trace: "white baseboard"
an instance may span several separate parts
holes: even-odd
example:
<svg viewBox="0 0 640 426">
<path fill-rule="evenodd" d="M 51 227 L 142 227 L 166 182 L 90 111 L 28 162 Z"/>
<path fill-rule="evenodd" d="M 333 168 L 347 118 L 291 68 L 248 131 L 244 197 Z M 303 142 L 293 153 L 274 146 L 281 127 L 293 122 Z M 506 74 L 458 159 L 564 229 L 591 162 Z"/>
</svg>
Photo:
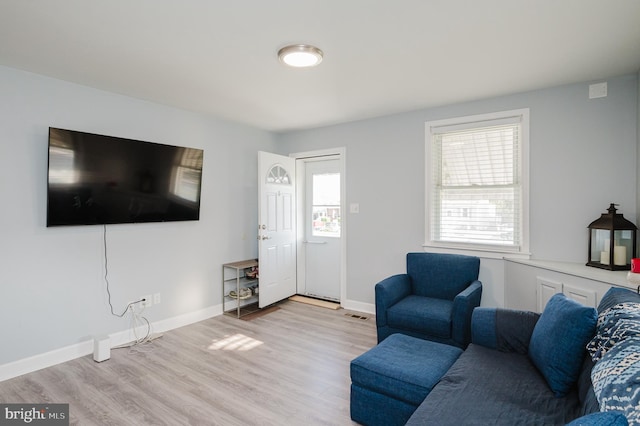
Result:
<svg viewBox="0 0 640 426">
<path fill-rule="evenodd" d="M 88 355 L 93 353 L 93 338 L 79 343 L 8 363 L 0 365 L 0 382 L 25 374 Z M 222 314 L 222 305 L 218 305 L 151 323 L 153 333 L 160 333 L 211 318 Z M 134 341 L 136 337 L 132 330 L 129 329 L 109 334 L 111 348 Z M 145 336 L 147 331 L 145 325 L 136 329 L 137 336 Z"/>
<path fill-rule="evenodd" d="M 222 314 L 222 305 L 217 305 L 200 310 L 161 320 L 151 323 L 151 332 L 154 334 L 160 333 L 211 318 Z M 120 332 L 114 333 L 109 335 L 112 348 L 118 346 L 133 342 L 138 338 L 146 336 L 147 330 L 147 326 L 143 325 L 136 328 L 135 332 L 131 329 L 124 330 Z"/>
<path fill-rule="evenodd" d="M 41 354 L 4 364 L 0 366 L 0 382 L 6 380 L 51 366 L 72 360 L 84 356 L 93 352 L 93 340 L 88 340 L 80 343 L 61 348 Z"/>
<path fill-rule="evenodd" d="M 370 314 L 375 315 L 375 304 L 364 303 L 352 300 L 345 300 L 341 302 L 341 306 L 345 309 L 353 310 L 356 311 Z"/>
</svg>

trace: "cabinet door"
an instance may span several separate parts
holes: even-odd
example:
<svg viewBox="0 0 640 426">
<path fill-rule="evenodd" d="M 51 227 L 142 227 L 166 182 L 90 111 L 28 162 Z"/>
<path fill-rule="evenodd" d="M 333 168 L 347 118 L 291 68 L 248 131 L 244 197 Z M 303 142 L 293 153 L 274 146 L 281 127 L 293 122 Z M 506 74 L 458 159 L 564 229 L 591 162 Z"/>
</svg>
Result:
<svg viewBox="0 0 640 426">
<path fill-rule="evenodd" d="M 550 298 L 557 293 L 563 293 L 563 287 L 562 283 L 557 282 L 544 278 L 540 277 L 536 277 L 537 285 L 537 306 L 538 312 L 543 312 L 546 305 Z"/>
<path fill-rule="evenodd" d="M 569 298 L 574 300 L 586 306 L 596 307 L 596 295 L 595 291 L 589 290 L 585 288 L 577 287 L 564 284 L 563 293 Z"/>
<path fill-rule="evenodd" d="M 574 300 L 586 306 L 597 307 L 596 292 L 592 290 L 582 287 L 569 285 L 557 282 L 541 277 L 536 277 L 537 283 L 538 307 L 539 312 L 543 311 L 549 299 L 556 293 L 563 293 L 570 299 Z"/>
</svg>

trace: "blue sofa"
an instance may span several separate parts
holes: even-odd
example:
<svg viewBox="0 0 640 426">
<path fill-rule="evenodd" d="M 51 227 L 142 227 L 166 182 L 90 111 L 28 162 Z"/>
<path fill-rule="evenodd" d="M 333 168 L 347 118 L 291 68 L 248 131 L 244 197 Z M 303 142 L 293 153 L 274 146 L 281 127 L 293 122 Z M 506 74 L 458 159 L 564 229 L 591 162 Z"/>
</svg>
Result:
<svg viewBox="0 0 640 426">
<path fill-rule="evenodd" d="M 472 317 L 472 343 L 458 355 L 452 354 L 453 363 L 435 384 L 427 389 L 420 389 L 426 396 L 411 415 L 401 411 L 389 412 L 386 402 L 406 399 L 406 392 L 416 388 L 415 378 L 411 378 L 386 366 L 393 364 L 388 351 L 378 366 L 370 356 L 367 360 L 370 369 L 398 376 L 398 381 L 386 380 L 387 386 L 375 389 L 378 402 L 369 407 L 369 412 L 352 404 L 360 413 L 356 421 L 368 425 L 436 425 L 440 426 L 483 425 L 532 425 L 611 426 L 640 425 L 640 294 L 624 289 L 612 288 L 605 295 L 596 311 L 558 294 L 553 296 L 542 314 L 505 309 L 475 308 Z M 421 340 L 403 335 L 403 345 L 411 345 L 406 339 L 413 339 L 414 344 L 422 346 Z M 365 404 L 367 399 L 359 398 L 357 404 Z M 377 411 L 387 409 L 383 416 Z"/>
</svg>

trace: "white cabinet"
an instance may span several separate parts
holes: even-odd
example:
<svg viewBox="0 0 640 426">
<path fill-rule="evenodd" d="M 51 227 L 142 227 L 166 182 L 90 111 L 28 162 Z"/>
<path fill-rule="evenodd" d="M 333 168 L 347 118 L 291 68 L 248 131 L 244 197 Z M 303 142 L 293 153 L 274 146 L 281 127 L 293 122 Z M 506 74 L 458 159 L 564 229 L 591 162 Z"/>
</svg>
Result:
<svg viewBox="0 0 640 426">
<path fill-rule="evenodd" d="M 543 278 L 538 276 L 536 279 L 537 303 L 537 311 L 541 313 L 549 300 L 554 294 L 563 292 L 563 287 L 562 283 Z"/>
<path fill-rule="evenodd" d="M 582 283 L 579 285 L 570 285 L 548 279 L 538 275 L 536 278 L 537 304 L 537 311 L 542 312 L 550 298 L 557 293 L 564 293 L 567 297 L 587 306 L 597 307 L 596 298 L 596 290 L 588 288 L 589 287 L 588 283 Z"/>
<path fill-rule="evenodd" d="M 542 312 L 549 299 L 556 293 L 564 293 L 568 297 L 585 305 L 597 307 L 601 298 L 611 286 L 629 288 L 635 290 L 635 286 L 626 281 L 627 271 L 610 271 L 594 268 L 579 264 L 563 262 L 505 259 L 505 308 Z"/>
<path fill-rule="evenodd" d="M 596 290 L 569 285 L 563 285 L 563 292 L 567 297 L 576 301 L 586 306 L 591 306 L 597 308 L 599 301 L 597 303 Z"/>
<path fill-rule="evenodd" d="M 258 261 L 254 259 L 223 264 L 222 270 L 223 286 L 223 311 L 225 314 L 232 315 L 238 318 L 242 316 L 259 310 L 258 304 L 259 296 Z"/>
</svg>

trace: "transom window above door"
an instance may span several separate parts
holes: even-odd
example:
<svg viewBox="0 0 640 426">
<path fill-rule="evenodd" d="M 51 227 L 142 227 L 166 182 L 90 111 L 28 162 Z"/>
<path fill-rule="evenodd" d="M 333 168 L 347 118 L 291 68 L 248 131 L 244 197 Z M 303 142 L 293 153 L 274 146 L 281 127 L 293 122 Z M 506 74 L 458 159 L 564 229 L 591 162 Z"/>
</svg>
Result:
<svg viewBox="0 0 640 426">
<path fill-rule="evenodd" d="M 269 171 L 266 181 L 268 183 L 279 184 L 283 184 L 287 185 L 291 184 L 291 180 L 289 175 L 286 170 L 282 166 L 278 165 L 274 165 Z"/>
</svg>

